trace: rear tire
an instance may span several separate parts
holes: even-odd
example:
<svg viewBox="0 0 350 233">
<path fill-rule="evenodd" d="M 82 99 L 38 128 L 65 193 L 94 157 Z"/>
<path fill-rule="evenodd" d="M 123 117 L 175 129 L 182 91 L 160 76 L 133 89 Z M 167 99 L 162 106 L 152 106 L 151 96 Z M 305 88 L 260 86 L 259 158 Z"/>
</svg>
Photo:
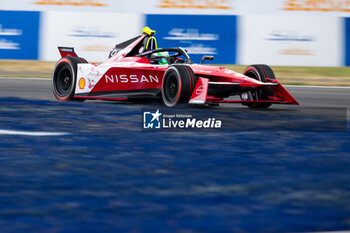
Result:
<svg viewBox="0 0 350 233">
<path fill-rule="evenodd" d="M 53 89 L 54 96 L 59 100 L 63 101 L 74 100 L 79 101 L 83 101 L 83 99 L 74 99 L 75 88 L 77 71 L 77 65 L 80 63 L 87 63 L 86 59 L 75 57 L 64 57 L 59 60 L 56 65 L 54 69 L 52 81 Z"/>
<path fill-rule="evenodd" d="M 251 78 L 253 78 L 262 82 L 266 82 L 266 79 L 276 79 L 274 73 L 270 67 L 266 65 L 252 65 L 247 67 L 243 74 Z M 273 91 L 272 87 L 268 86 L 266 86 L 259 90 L 254 91 L 250 91 L 247 96 L 248 96 L 248 100 L 269 100 L 268 97 L 273 95 Z M 244 105 L 246 105 L 250 108 L 266 108 L 270 107 L 273 103 L 244 103 Z"/>
<path fill-rule="evenodd" d="M 179 103 L 188 103 L 194 89 L 196 82 L 195 76 L 193 71 L 190 66 L 184 65 L 171 65 L 166 71 L 163 78 L 161 91 L 162 93 L 162 97 L 163 101 L 167 107 L 172 107 Z"/>
</svg>

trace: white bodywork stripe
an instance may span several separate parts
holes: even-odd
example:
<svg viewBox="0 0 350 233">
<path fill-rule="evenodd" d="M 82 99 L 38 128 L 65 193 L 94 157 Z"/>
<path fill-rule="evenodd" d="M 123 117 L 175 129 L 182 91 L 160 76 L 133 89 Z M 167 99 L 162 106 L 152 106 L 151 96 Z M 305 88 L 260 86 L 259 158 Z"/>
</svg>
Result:
<svg viewBox="0 0 350 233">
<path fill-rule="evenodd" d="M 240 85 L 240 83 L 230 82 L 209 82 L 209 84 L 218 85 Z"/>
</svg>

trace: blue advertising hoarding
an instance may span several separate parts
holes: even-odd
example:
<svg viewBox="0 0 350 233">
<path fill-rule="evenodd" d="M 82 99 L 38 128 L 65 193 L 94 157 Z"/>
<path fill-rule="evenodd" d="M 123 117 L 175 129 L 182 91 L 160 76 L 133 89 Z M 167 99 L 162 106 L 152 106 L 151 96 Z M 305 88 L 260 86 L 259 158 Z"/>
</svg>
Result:
<svg viewBox="0 0 350 233">
<path fill-rule="evenodd" d="M 155 36 L 156 36 L 159 49 L 160 48 L 173 47 L 181 47 L 187 50 L 194 63 L 200 63 L 201 59 L 203 55 L 210 55 L 214 56 L 214 61 L 211 61 L 212 64 L 236 64 L 237 36 L 237 16 L 223 16 L 193 15 L 146 15 L 146 25 L 152 29 L 157 31 Z"/>
<path fill-rule="evenodd" d="M 350 66 L 350 18 L 345 18 L 345 24 L 344 22 L 345 28 L 344 27 L 345 32 L 345 56 L 345 66 Z"/>
<path fill-rule="evenodd" d="M 19 59 L 38 60 L 39 31 L 39 27 L 40 13 L 38 12 L 4 11 L 0 11 L 0 59 Z"/>
</svg>

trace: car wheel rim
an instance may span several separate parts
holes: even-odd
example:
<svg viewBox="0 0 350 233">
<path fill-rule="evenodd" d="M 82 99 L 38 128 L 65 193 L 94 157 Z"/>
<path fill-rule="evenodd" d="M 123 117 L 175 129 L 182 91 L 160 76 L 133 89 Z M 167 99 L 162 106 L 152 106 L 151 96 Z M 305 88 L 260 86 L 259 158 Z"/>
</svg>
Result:
<svg viewBox="0 0 350 233">
<path fill-rule="evenodd" d="M 165 85 L 166 92 L 165 93 L 166 98 L 169 102 L 173 102 L 176 98 L 178 93 L 178 81 L 176 75 L 172 73 L 171 72 L 167 78 Z"/>
<path fill-rule="evenodd" d="M 64 67 L 67 65 L 63 65 L 61 69 L 59 71 L 57 75 L 56 83 L 58 94 L 61 96 L 65 96 L 68 94 L 69 94 L 71 86 L 72 86 L 72 76 L 70 71 L 68 67 Z"/>
</svg>

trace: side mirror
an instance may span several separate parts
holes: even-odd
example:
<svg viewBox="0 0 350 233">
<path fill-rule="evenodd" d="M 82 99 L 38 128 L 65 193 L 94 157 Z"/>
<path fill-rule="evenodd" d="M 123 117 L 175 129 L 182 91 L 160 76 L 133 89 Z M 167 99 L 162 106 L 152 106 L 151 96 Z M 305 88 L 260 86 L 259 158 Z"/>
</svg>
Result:
<svg viewBox="0 0 350 233">
<path fill-rule="evenodd" d="M 205 60 L 214 60 L 214 57 L 212 56 L 203 56 L 201 62 L 201 64 L 203 64 Z"/>
</svg>

